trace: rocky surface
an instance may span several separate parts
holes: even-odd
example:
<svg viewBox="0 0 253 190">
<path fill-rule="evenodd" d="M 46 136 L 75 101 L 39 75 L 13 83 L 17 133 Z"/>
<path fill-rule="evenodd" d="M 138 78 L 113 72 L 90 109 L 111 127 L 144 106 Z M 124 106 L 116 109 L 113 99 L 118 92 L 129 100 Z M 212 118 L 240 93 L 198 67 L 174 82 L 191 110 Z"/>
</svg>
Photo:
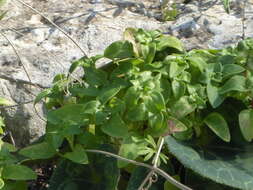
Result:
<svg viewBox="0 0 253 190">
<path fill-rule="evenodd" d="M 25 0 L 25 2 L 42 12 L 62 28 L 76 40 L 89 56 L 104 52 L 104 48 L 114 41 L 120 39 L 125 28 L 130 27 L 135 27 L 147 29 L 159 29 L 166 33 L 173 34 L 183 40 L 186 45 L 187 49 L 200 48 L 220 48 L 228 45 L 233 44 L 244 37 L 253 37 L 253 4 L 252 0 L 248 0 L 245 7 L 243 0 L 239 1 L 237 0 L 233 1 L 231 12 L 229 15 L 224 11 L 221 1 L 213 0 L 193 0 L 186 4 L 178 3 L 180 14 L 175 21 L 161 22 L 157 20 L 160 13 L 158 8 L 159 0 L 70 0 Z M 21 64 L 13 51 L 12 47 L 4 37 L 0 38 L 0 96 L 3 96 L 18 104 L 32 100 L 36 94 L 44 88 L 49 86 L 55 74 L 66 71 L 72 61 L 83 56 L 83 53 L 63 34 L 49 23 L 47 20 L 25 7 L 16 0 L 12 0 L 5 5 L 4 9 L 9 9 L 9 11 L 4 19 L 0 23 L 0 29 L 15 46 L 29 75 L 33 85 L 29 85 L 29 80 Z M 45 129 L 45 122 L 40 119 L 44 113 L 41 105 L 36 106 L 40 117 L 35 113 L 32 103 L 17 107 L 0 110 L 6 119 L 7 127 L 12 133 L 16 141 L 17 145 L 21 146 L 33 141 L 43 134 Z"/>
</svg>

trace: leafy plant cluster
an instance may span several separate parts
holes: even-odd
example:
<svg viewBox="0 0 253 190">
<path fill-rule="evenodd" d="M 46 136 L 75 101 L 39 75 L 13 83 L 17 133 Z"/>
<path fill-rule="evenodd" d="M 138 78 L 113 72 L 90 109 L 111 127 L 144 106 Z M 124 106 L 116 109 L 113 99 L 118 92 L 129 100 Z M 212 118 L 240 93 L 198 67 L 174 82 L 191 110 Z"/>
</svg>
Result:
<svg viewBox="0 0 253 190">
<path fill-rule="evenodd" d="M 209 183 L 210 188 L 228 189 L 227 187 L 208 181 L 200 176 L 206 177 L 218 183 L 242 189 L 250 190 L 253 182 L 252 154 L 253 120 L 252 98 L 253 94 L 253 40 L 249 39 L 239 42 L 236 47 L 230 47 L 219 50 L 202 49 L 186 51 L 180 41 L 173 36 L 165 35 L 158 31 L 146 31 L 142 29 L 128 28 L 124 33 L 124 40 L 115 42 L 110 45 L 105 49 L 104 54 L 91 57 L 84 57 L 77 61 L 73 62 L 67 75 L 59 74 L 54 78 L 53 87 L 42 92 L 36 97 L 35 104 L 45 98 L 47 111 L 47 125 L 46 134 L 40 142 L 17 151 L 13 150 L 19 159 L 19 163 L 28 164 L 35 160 L 57 160 L 58 166 L 51 178 L 49 189 L 56 190 L 69 189 L 73 190 L 80 189 L 85 185 L 95 189 L 137 189 L 147 174 L 147 170 L 130 165 L 126 162 L 91 153 L 88 151 L 94 149 L 112 152 L 129 159 L 143 162 L 154 163 L 154 158 L 163 137 L 167 146 L 159 155 L 158 166 L 179 180 L 190 186 L 194 187 L 191 181 Z M 158 181 L 151 187 L 155 189 L 169 189 L 176 188 L 159 177 Z M 21 180 L 14 177 L 11 169 L 7 172 L 2 172 L 2 178 L 9 180 Z M 73 73 L 80 68 L 83 72 L 81 79 L 72 78 Z M 106 58 L 107 64 L 98 68 L 95 63 Z M 175 157 L 183 164 L 179 167 L 175 163 Z M 197 189 L 204 189 L 200 184 Z"/>
</svg>

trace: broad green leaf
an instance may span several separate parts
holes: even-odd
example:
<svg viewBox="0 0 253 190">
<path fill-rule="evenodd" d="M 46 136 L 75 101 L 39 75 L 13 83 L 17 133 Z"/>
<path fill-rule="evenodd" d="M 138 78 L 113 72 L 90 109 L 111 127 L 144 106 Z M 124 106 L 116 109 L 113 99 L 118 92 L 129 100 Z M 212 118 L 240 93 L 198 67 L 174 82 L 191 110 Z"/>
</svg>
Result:
<svg viewBox="0 0 253 190">
<path fill-rule="evenodd" d="M 34 104 L 36 104 L 44 98 L 48 96 L 50 93 L 51 95 L 52 89 L 45 89 L 45 90 L 38 94 L 35 99 L 34 102 Z"/>
<path fill-rule="evenodd" d="M 64 157 L 76 163 L 81 164 L 88 164 L 88 158 L 86 153 L 84 149 L 81 145 L 77 144 L 74 148 L 72 152 L 69 152 L 65 153 L 63 157 Z"/>
<path fill-rule="evenodd" d="M 228 186 L 240 189 L 247 190 L 251 190 L 253 185 L 253 164 L 252 166 L 253 158 L 253 148 L 252 144 L 247 145 L 238 147 L 232 145 L 227 143 L 210 145 L 203 148 L 194 142 L 191 141 L 185 142 L 175 140 L 172 136 L 165 137 L 165 142 L 167 145 L 169 150 L 185 167 L 190 169 L 202 176 L 210 179 L 218 183 L 224 184 Z"/>
<path fill-rule="evenodd" d="M 219 91 L 218 87 L 215 86 L 210 83 L 208 83 L 207 86 L 207 94 L 209 102 L 213 108 L 217 108 L 225 99 L 225 97 L 223 95 L 219 94 Z"/>
<path fill-rule="evenodd" d="M 172 91 L 175 98 L 178 99 L 184 95 L 186 90 L 186 86 L 184 82 L 179 81 L 175 80 L 173 80 L 172 83 Z"/>
<path fill-rule="evenodd" d="M 147 143 L 143 137 L 140 137 L 138 141 L 135 141 L 134 138 L 136 136 L 132 135 L 130 135 L 125 137 L 120 147 L 119 152 L 118 154 L 123 157 L 126 158 L 133 160 L 134 160 L 139 156 L 138 151 L 145 148 Z M 118 161 L 118 167 L 121 168 L 122 168 L 128 165 L 130 163 L 119 160 Z"/>
<path fill-rule="evenodd" d="M 145 105 L 149 112 L 156 113 L 166 109 L 165 104 L 165 102 L 163 96 L 160 92 L 156 91 L 153 91 L 148 97 L 144 98 L 144 101 Z"/>
<path fill-rule="evenodd" d="M 14 104 L 10 101 L 2 97 L 0 97 L 0 106 L 10 106 Z"/>
<path fill-rule="evenodd" d="M 66 105 L 58 109 L 48 112 L 47 117 L 48 121 L 53 124 L 57 124 L 63 122 L 65 122 L 75 124 L 82 124 L 87 123 L 87 116 L 86 118 L 87 113 L 85 113 L 85 105 L 81 104 L 68 104 L 70 105 Z"/>
<path fill-rule="evenodd" d="M 148 45 L 148 53 L 145 57 L 145 64 L 151 64 L 153 61 L 155 57 L 156 49 L 156 44 L 154 43 L 152 43 Z"/>
<path fill-rule="evenodd" d="M 102 127 L 101 125 L 101 130 L 106 134 L 112 137 L 121 138 L 125 137 L 128 133 L 128 129 L 127 126 L 122 119 L 117 113 L 110 118 L 108 122 L 106 122 Z"/>
<path fill-rule="evenodd" d="M 245 68 L 239 65 L 235 64 L 227 64 L 223 66 L 222 75 L 223 73 L 223 78 L 225 78 L 232 75 L 238 74 L 245 71 Z"/>
<path fill-rule="evenodd" d="M 24 181 L 14 181 L 16 182 L 12 181 L 5 181 L 5 185 L 4 186 L 1 190 L 27 190 L 28 188 L 28 186 L 26 182 Z"/>
<path fill-rule="evenodd" d="M 175 102 L 171 104 L 169 108 L 175 117 L 180 118 L 182 118 L 187 115 L 194 111 L 197 107 L 197 105 L 193 102 L 191 102 L 188 96 L 182 96 L 180 99 Z"/>
<path fill-rule="evenodd" d="M 119 169 L 117 167 L 117 161 L 115 158 L 109 157 L 101 154 L 97 154 L 91 153 L 92 158 L 88 164 L 78 164 L 66 159 L 59 161 L 50 179 L 49 186 L 48 190 L 65 190 L 65 188 L 68 187 L 66 190 L 79 190 L 83 189 L 102 190 L 116 190 L 118 185 L 120 173 Z M 100 150 L 115 153 L 115 151 L 111 145 L 101 145 L 96 149 Z"/>
<path fill-rule="evenodd" d="M 137 105 L 131 109 L 131 107 L 129 110 L 127 114 L 127 118 L 131 121 L 143 121 L 147 119 L 147 109 L 144 103 L 139 104 L 141 105 Z"/>
<path fill-rule="evenodd" d="M 134 52 L 132 43 L 131 43 L 127 41 L 118 41 L 116 42 L 115 42 L 110 45 L 105 49 L 104 54 L 105 57 L 113 60 L 113 59 L 117 58 L 121 59 L 134 57 Z"/>
<path fill-rule="evenodd" d="M 105 71 L 91 67 L 84 67 L 84 69 L 85 75 L 84 73 L 85 80 L 88 84 L 94 87 L 104 85 L 106 83 L 107 79 L 107 73 Z"/>
<path fill-rule="evenodd" d="M 243 137 L 244 135 L 245 140 L 250 141 L 248 142 L 252 141 L 253 137 L 253 109 L 246 109 L 248 110 L 244 110 L 240 112 L 239 117 L 239 124 Z"/>
<path fill-rule="evenodd" d="M 151 114 L 148 119 L 149 123 L 148 122 L 148 127 L 146 131 L 146 132 L 154 137 L 159 137 L 159 136 L 167 134 L 169 130 L 168 124 L 165 117 L 163 113 L 161 112 L 162 113 Z"/>
<path fill-rule="evenodd" d="M 110 85 L 110 86 L 103 89 L 102 90 L 99 94 L 97 98 L 102 104 L 104 104 L 116 95 L 121 89 L 121 87 L 119 86 L 114 85 Z"/>
<path fill-rule="evenodd" d="M 140 97 L 139 94 L 140 96 L 140 94 L 137 89 L 137 87 L 136 89 L 133 85 L 132 87 L 128 88 L 125 94 L 124 99 L 125 102 L 128 107 L 130 108 L 136 105 Z"/>
<path fill-rule="evenodd" d="M 70 88 L 70 92 L 75 96 L 83 97 L 87 96 L 94 97 L 98 96 L 99 92 L 100 92 L 98 88 L 92 87 L 91 86 L 86 88 L 84 87 L 78 87 Z"/>
<path fill-rule="evenodd" d="M 179 51 L 184 51 L 184 48 L 180 40 L 177 38 L 176 37 L 163 35 L 164 36 L 162 36 L 155 40 L 157 40 L 157 51 L 161 51 L 167 48 L 171 48 L 175 49 Z"/>
<path fill-rule="evenodd" d="M 229 142 L 231 137 L 230 136 L 229 128 L 226 121 L 225 120 L 219 113 L 214 112 L 210 114 L 204 119 L 204 123 L 218 136 L 223 140 L 227 142 Z"/>
<path fill-rule="evenodd" d="M 52 157 L 56 154 L 56 150 L 49 144 L 45 142 L 42 143 L 33 145 L 24 148 L 19 151 L 19 154 L 29 158 L 32 159 L 47 159 Z"/>
<path fill-rule="evenodd" d="M 246 90 L 245 88 L 246 82 L 246 78 L 242 76 L 238 75 L 236 75 L 232 77 L 227 81 L 226 82 L 220 89 L 219 92 L 220 94 L 224 94 L 229 92 L 234 91 L 244 92 Z"/>
<path fill-rule="evenodd" d="M 14 165 L 8 165 L 3 167 L 2 173 L 2 177 L 3 179 L 18 180 L 33 180 L 37 178 L 36 173 L 34 171 L 27 167 L 22 165 L 16 165 L 12 164 Z"/>
</svg>

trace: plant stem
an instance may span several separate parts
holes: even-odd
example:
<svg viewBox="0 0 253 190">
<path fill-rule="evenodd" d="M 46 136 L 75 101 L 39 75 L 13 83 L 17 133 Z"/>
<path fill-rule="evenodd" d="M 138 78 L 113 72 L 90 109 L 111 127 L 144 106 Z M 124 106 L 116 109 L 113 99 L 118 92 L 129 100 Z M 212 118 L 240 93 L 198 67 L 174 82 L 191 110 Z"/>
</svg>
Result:
<svg viewBox="0 0 253 190">
<path fill-rule="evenodd" d="M 119 159 L 120 160 L 125 161 L 132 164 L 139 166 L 141 166 L 147 168 L 151 170 L 153 170 L 158 174 L 162 176 L 171 183 L 177 187 L 182 190 L 192 190 L 192 189 L 188 187 L 183 184 L 182 184 L 169 175 L 164 171 L 159 168 L 143 163 L 128 159 L 112 153 L 105 151 L 91 149 L 87 149 L 86 152 L 102 154 Z"/>
</svg>

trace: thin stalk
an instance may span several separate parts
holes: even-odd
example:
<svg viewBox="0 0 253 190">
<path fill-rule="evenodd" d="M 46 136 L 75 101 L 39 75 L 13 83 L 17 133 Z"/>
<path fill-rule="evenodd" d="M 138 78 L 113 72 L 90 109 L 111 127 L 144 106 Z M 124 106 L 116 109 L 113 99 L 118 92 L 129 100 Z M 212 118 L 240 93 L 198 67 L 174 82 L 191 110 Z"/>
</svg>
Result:
<svg viewBox="0 0 253 190">
<path fill-rule="evenodd" d="M 72 39 L 74 38 L 69 35 L 69 34 L 56 24 L 49 18 L 43 14 L 39 11 L 28 4 L 21 0 L 14 0 L 17 1 L 23 5 L 27 7 L 41 16 L 45 19 L 51 24 L 64 34 L 67 38 L 71 40 L 80 50 L 83 54 L 84 56 L 88 56 L 87 55 L 84 49 L 78 44 L 76 40 Z"/>
<path fill-rule="evenodd" d="M 179 189 L 184 190 L 192 190 L 192 189 L 188 187 L 183 184 L 182 184 L 169 175 L 164 171 L 159 168 L 143 163 L 128 159 L 112 153 L 105 151 L 91 149 L 87 149 L 86 152 L 101 154 L 121 160 L 135 165 L 144 167 L 154 171 L 158 174 L 165 178 L 167 180 L 172 184 L 179 188 Z"/>
</svg>

